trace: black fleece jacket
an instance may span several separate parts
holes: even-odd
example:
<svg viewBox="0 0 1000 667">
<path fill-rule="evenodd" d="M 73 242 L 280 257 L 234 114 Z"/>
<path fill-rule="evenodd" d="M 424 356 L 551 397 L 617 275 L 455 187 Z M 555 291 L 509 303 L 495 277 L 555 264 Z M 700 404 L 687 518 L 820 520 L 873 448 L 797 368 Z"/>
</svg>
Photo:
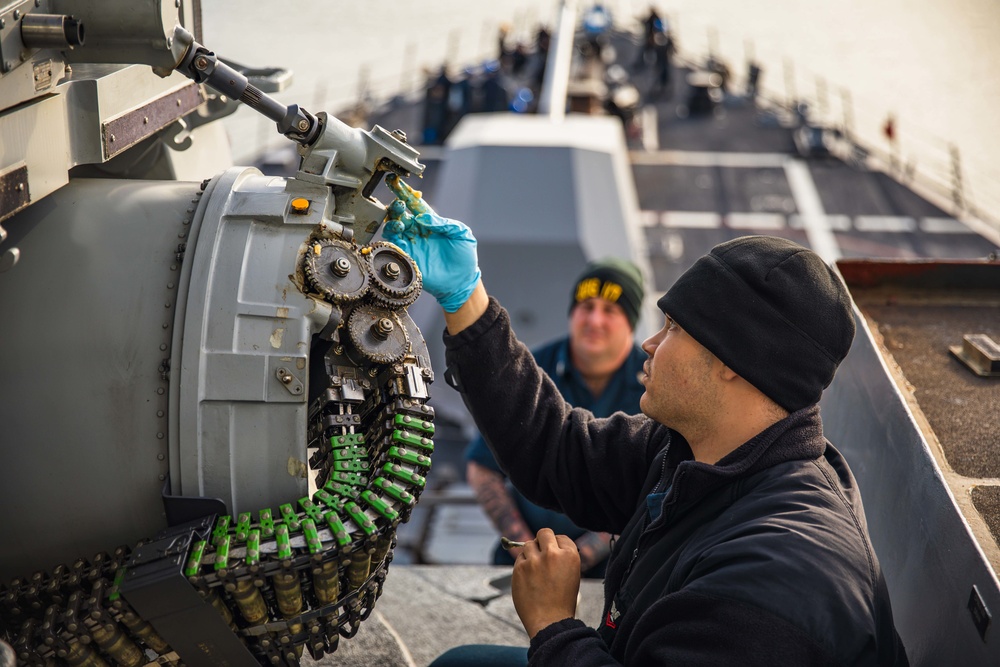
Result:
<svg viewBox="0 0 1000 667">
<path fill-rule="evenodd" d="M 818 406 L 806 408 L 771 426 L 713 466 L 694 461 L 690 448 L 679 434 L 645 416 L 618 413 L 604 420 L 569 406 L 512 333 L 507 313 L 492 298 L 486 314 L 457 336 L 445 335 L 449 382 L 460 390 L 488 444 L 505 443 L 494 454 L 514 484 L 535 503 L 563 512 L 583 528 L 620 534 L 606 572 L 604 618 L 596 631 L 571 618 L 549 625 L 533 638 L 529 650 L 530 665 L 907 665 L 904 650 L 895 630 L 885 584 L 867 533 L 860 495 L 846 461 L 823 436 Z M 646 496 L 666 491 L 658 518 L 650 523 Z"/>
</svg>

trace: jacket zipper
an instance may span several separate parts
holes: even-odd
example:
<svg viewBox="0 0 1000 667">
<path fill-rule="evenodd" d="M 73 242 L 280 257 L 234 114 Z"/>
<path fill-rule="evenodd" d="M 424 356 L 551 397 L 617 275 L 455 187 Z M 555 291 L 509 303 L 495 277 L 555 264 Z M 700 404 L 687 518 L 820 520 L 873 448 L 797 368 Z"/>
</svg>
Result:
<svg viewBox="0 0 1000 667">
<path fill-rule="evenodd" d="M 639 547 L 641 540 L 649 525 L 644 525 L 640 531 L 640 535 L 637 541 L 635 549 L 634 549 L 629 562 L 623 574 L 618 587 L 620 589 L 627 579 L 636 560 L 639 554 Z M 667 455 L 665 452 L 662 462 L 660 478 L 651 493 L 657 493 L 662 485 L 665 474 Z"/>
</svg>

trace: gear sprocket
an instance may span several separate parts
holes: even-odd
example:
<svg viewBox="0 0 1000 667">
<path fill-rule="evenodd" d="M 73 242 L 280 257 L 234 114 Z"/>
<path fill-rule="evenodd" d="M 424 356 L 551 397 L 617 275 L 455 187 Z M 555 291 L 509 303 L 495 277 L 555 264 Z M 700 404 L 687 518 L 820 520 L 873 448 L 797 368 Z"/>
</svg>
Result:
<svg viewBox="0 0 1000 667">
<path fill-rule="evenodd" d="M 326 239 L 311 241 L 303 264 L 303 269 L 308 282 L 314 289 L 332 303 L 349 303 L 359 300 L 368 292 L 370 284 L 368 263 L 357 251 L 353 244 L 341 240 Z"/>
<path fill-rule="evenodd" d="M 398 316 L 393 311 L 373 305 L 365 304 L 354 309 L 348 319 L 348 329 L 351 340 L 360 353 L 375 363 L 386 364 L 397 361 L 405 355 L 410 346 L 409 338 L 403 325 Z"/>
<path fill-rule="evenodd" d="M 395 245 L 387 242 L 376 242 L 371 244 L 371 251 L 368 255 L 373 297 L 377 301 L 390 308 L 407 307 L 418 298 L 422 288 L 422 279 L 419 269 L 413 260 Z"/>
</svg>

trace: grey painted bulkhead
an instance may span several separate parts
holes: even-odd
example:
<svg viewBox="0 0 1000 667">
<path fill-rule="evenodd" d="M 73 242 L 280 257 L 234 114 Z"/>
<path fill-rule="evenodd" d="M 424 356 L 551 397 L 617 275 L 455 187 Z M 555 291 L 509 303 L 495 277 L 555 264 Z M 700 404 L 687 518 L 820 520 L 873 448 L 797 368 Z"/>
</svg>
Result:
<svg viewBox="0 0 1000 667">
<path fill-rule="evenodd" d="M 864 500 L 869 531 L 891 595 L 895 623 L 913 667 L 944 665 L 1000 665 L 1000 628 L 990 626 L 982 638 L 973 620 L 970 603 L 974 587 L 993 616 L 991 626 L 996 626 L 1000 605 L 1000 583 L 966 521 L 918 423 L 896 383 L 867 322 L 856 308 L 857 332 L 852 349 L 821 401 L 825 435 L 849 460 Z"/>
</svg>

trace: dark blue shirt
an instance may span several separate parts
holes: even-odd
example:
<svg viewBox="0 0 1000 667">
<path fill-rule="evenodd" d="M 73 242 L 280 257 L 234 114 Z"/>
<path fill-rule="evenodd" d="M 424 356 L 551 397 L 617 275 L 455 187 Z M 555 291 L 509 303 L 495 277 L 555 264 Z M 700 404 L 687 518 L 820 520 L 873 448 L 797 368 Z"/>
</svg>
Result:
<svg viewBox="0 0 1000 667">
<path fill-rule="evenodd" d="M 600 397 L 594 397 L 580 373 L 571 363 L 569 340 L 568 336 L 552 342 L 531 352 L 538 364 L 552 379 L 562 395 L 571 405 L 589 410 L 599 417 L 606 417 L 618 411 L 634 414 L 640 413 L 639 401 L 645 390 L 638 380 L 647 356 L 636 344 L 623 364 L 614 374 Z M 557 534 L 565 534 L 574 540 L 586 532 L 560 513 L 533 504 L 514 488 L 507 485 L 525 522 L 534 533 L 544 527 L 550 528 Z M 497 472 L 503 473 L 481 435 L 477 435 L 466 449 L 465 458 Z M 504 550 L 498 546 L 493 561 L 498 564 L 508 564 L 513 562 Z"/>
</svg>

